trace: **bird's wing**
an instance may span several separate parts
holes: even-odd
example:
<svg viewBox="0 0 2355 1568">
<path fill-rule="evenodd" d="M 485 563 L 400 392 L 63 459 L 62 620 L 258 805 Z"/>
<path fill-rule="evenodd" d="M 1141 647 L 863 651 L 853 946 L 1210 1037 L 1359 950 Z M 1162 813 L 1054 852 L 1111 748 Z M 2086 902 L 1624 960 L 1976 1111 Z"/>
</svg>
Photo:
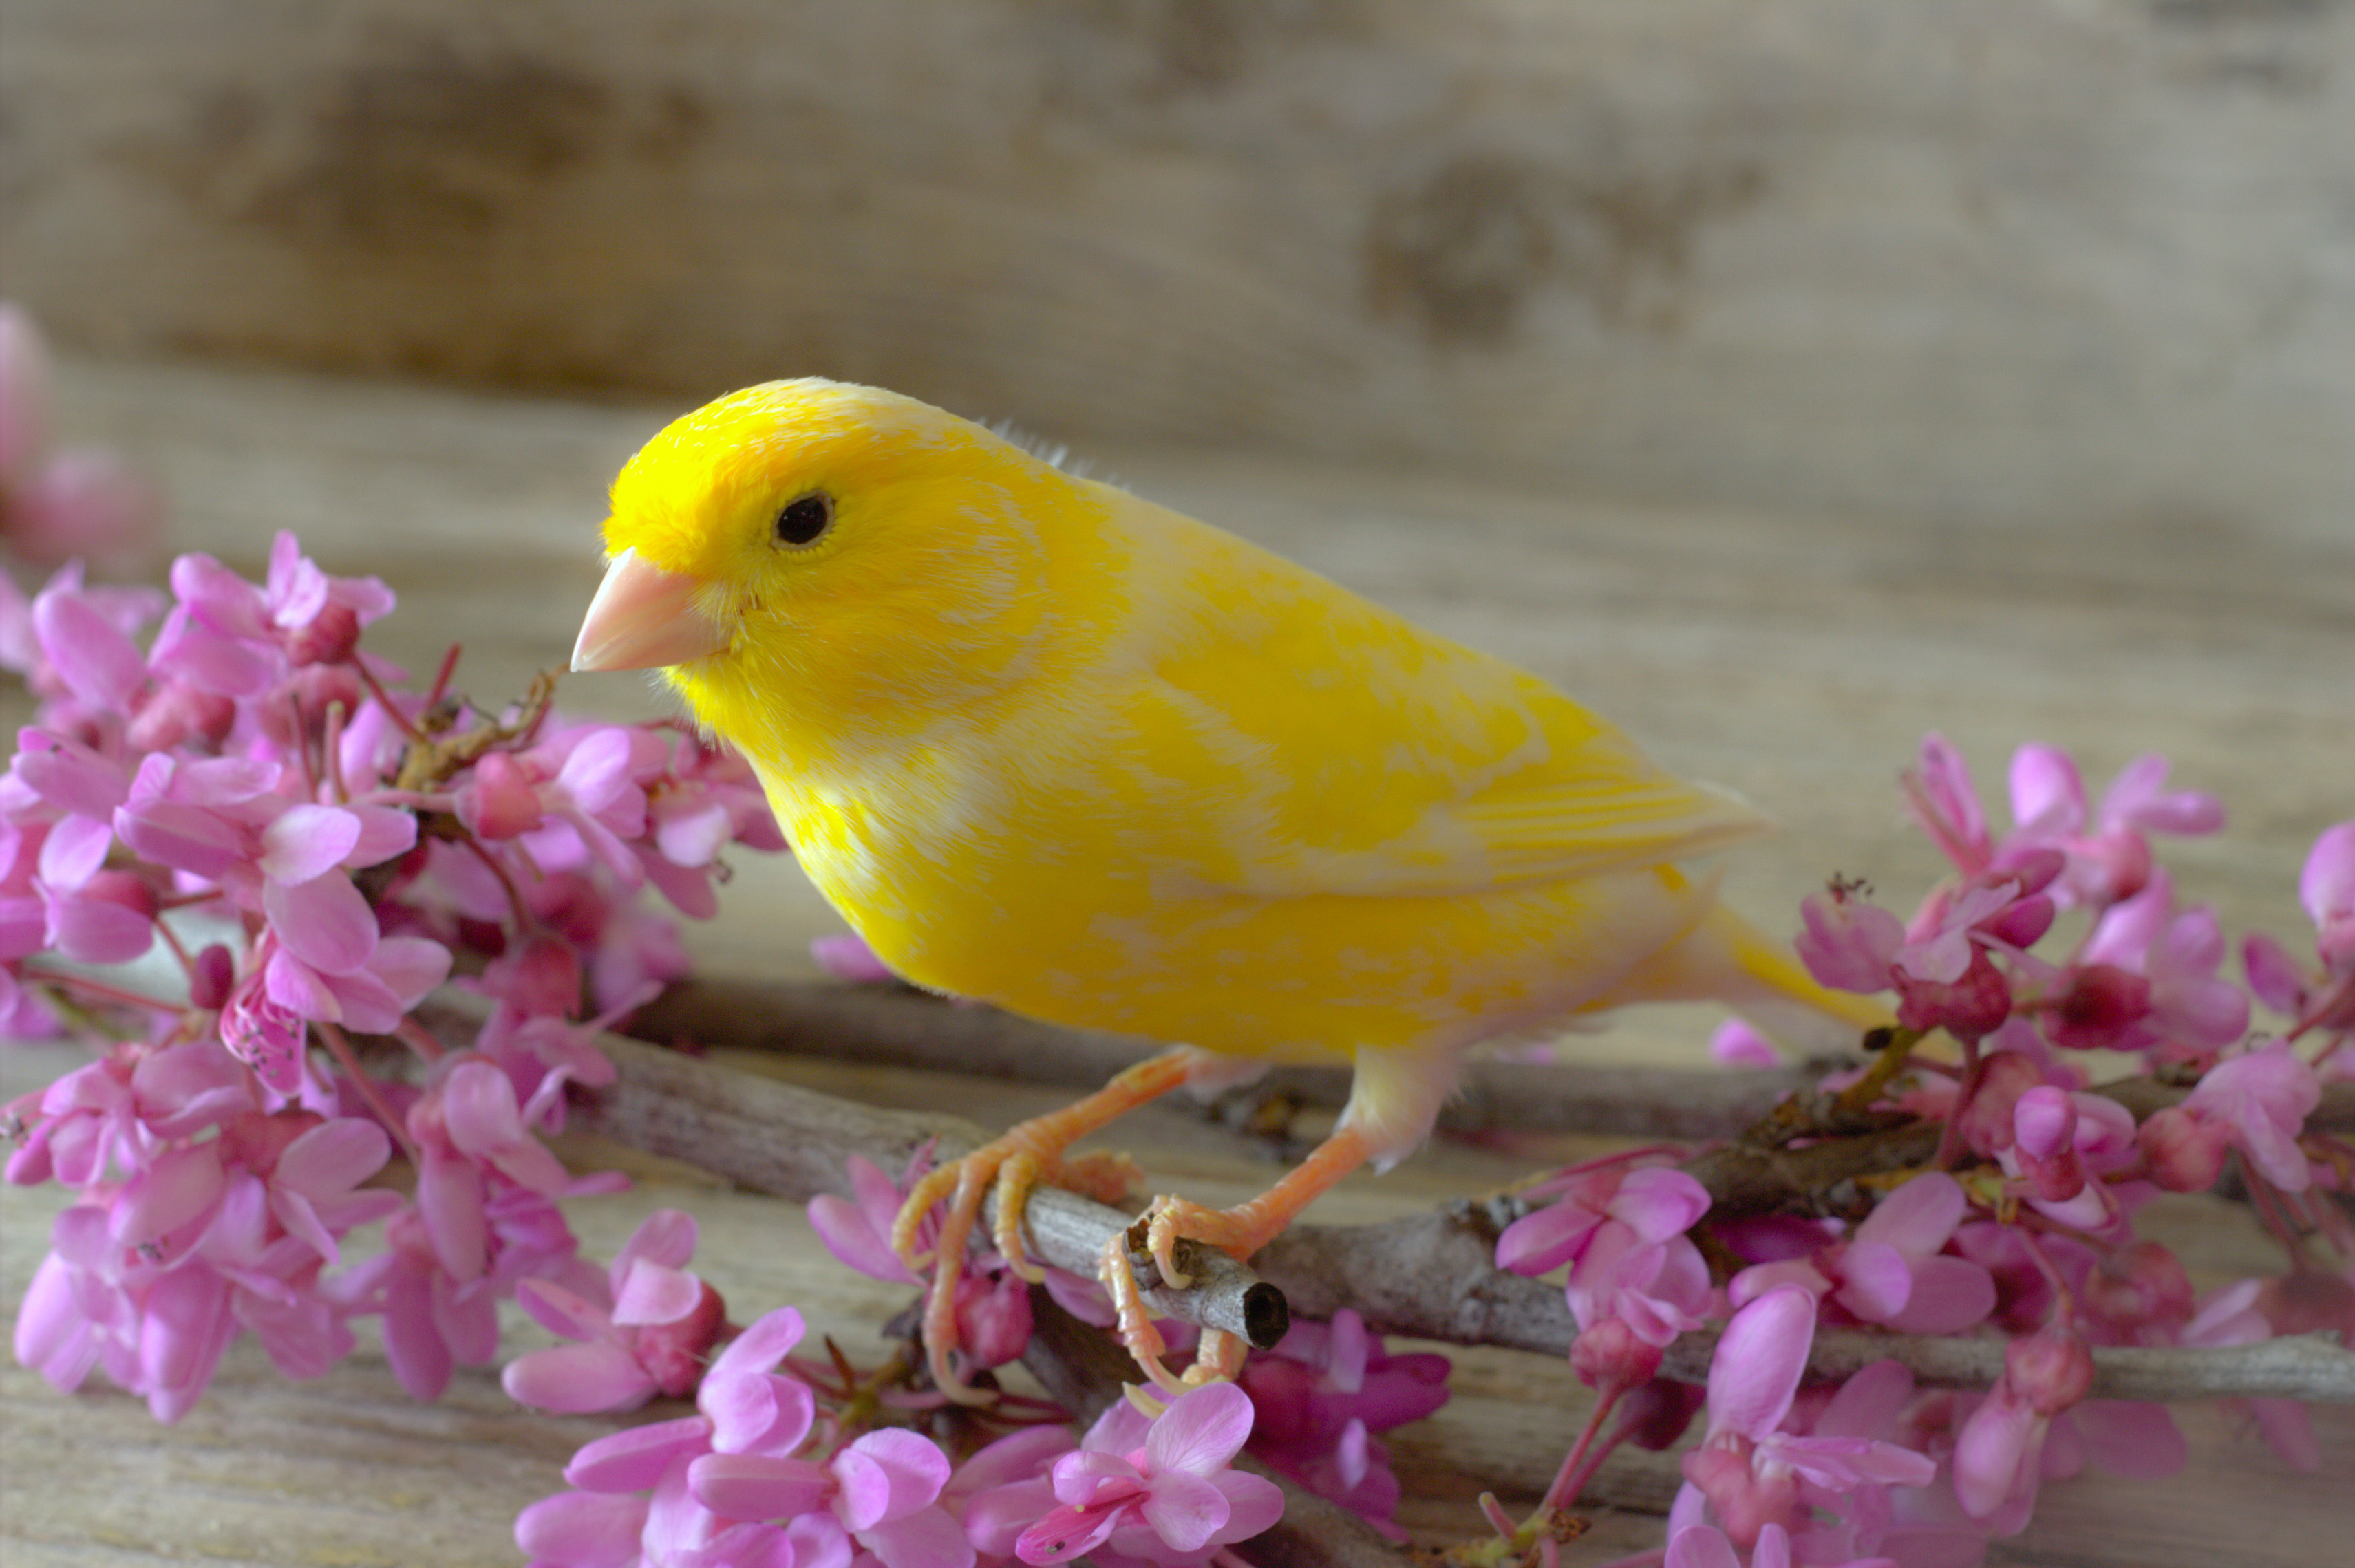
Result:
<svg viewBox="0 0 2355 1568">
<path fill-rule="evenodd" d="M 1767 830 L 1768 821 L 1739 798 L 1666 774 L 1615 729 L 1529 673 L 1423 630 L 1303 569 L 1219 535 L 1219 560 L 1195 563 L 1212 591 L 1183 596 L 1185 624 L 1162 626 L 1127 705 L 1146 793 L 1188 828 L 1158 835 L 1164 848 L 1182 841 L 1178 868 L 1209 886 L 1265 896 L 1456 895 L 1650 865 L 1705 853 Z"/>
</svg>

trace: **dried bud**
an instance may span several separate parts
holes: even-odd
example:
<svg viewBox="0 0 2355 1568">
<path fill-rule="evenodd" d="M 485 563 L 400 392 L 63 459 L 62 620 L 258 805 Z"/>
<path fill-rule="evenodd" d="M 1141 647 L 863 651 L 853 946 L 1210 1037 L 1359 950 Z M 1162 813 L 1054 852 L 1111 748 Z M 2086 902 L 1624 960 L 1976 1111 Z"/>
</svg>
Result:
<svg viewBox="0 0 2355 1568">
<path fill-rule="evenodd" d="M 191 1006 L 205 1010 L 217 1010 L 225 1005 L 235 982 L 234 960 L 228 948 L 219 942 L 206 947 L 196 955 L 190 980 Z"/>
<path fill-rule="evenodd" d="M 2007 1346 L 2004 1381 L 2029 1407 L 2043 1416 L 2054 1415 L 2084 1399 L 2092 1385 L 2095 1369 L 2086 1340 L 2073 1327 L 2052 1322 L 2032 1333 L 2014 1340 Z"/>
<path fill-rule="evenodd" d="M 2227 1129 L 2222 1124 L 2204 1121 L 2178 1106 L 2159 1109 L 2141 1124 L 2137 1139 L 2150 1181 L 2164 1190 L 2177 1192 L 2203 1192 L 2212 1187 L 2221 1174 L 2227 1144 Z"/>
</svg>

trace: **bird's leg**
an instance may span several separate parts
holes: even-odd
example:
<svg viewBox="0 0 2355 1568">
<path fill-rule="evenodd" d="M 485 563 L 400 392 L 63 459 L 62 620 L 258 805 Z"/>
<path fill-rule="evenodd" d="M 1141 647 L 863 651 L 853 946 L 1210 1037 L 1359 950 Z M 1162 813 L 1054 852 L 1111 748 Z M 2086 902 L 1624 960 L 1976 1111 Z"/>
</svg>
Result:
<svg viewBox="0 0 2355 1568">
<path fill-rule="evenodd" d="M 1327 1139 L 1299 1165 L 1261 1196 L 1230 1209 L 1215 1210 L 1173 1196 L 1158 1197 L 1148 1213 L 1147 1245 L 1166 1283 L 1172 1288 L 1186 1288 L 1193 1280 L 1175 1264 L 1174 1246 L 1181 1235 L 1219 1248 L 1243 1261 L 1281 1234 L 1309 1203 L 1367 1161 L 1372 1152 L 1363 1133 L 1346 1126 Z"/>
<path fill-rule="evenodd" d="M 1147 1213 L 1147 1245 L 1166 1284 L 1183 1289 L 1193 1282 L 1174 1262 L 1174 1248 L 1180 1236 L 1201 1241 L 1243 1260 L 1276 1237 L 1312 1201 L 1366 1161 L 1373 1152 L 1361 1130 L 1345 1127 L 1325 1141 L 1305 1161 L 1260 1197 L 1229 1210 L 1213 1210 L 1174 1196 L 1158 1196 Z M 1206 1382 L 1234 1377 L 1248 1345 L 1237 1336 L 1205 1329 L 1194 1365 L 1180 1378 L 1160 1361 L 1167 1346 L 1155 1326 L 1129 1264 L 1125 1232 L 1108 1242 L 1100 1261 L 1100 1279 L 1114 1303 L 1119 1338 L 1155 1387 L 1172 1396 Z"/>
<path fill-rule="evenodd" d="M 964 1403 L 979 1399 L 955 1373 L 949 1360 L 958 1342 L 955 1311 L 957 1283 L 985 1193 L 994 1180 L 998 1187 L 993 1232 L 1002 1255 L 1027 1278 L 1037 1279 L 1039 1272 L 1024 1257 L 1018 1226 L 1030 1190 L 1040 1182 L 1068 1183 L 1092 1193 L 1103 1193 L 1118 1166 L 1100 1156 L 1064 1161 L 1061 1152 L 1070 1143 L 1183 1083 L 1198 1054 L 1182 1046 L 1147 1059 L 1115 1075 L 1104 1088 L 1063 1110 L 1020 1124 L 983 1148 L 926 1174 L 910 1192 L 893 1225 L 892 1247 L 911 1270 L 932 1266 L 924 1318 L 924 1335 L 933 1379 L 943 1393 Z M 929 1258 L 916 1247 L 917 1231 L 926 1213 L 945 1196 L 951 1203 Z"/>
</svg>

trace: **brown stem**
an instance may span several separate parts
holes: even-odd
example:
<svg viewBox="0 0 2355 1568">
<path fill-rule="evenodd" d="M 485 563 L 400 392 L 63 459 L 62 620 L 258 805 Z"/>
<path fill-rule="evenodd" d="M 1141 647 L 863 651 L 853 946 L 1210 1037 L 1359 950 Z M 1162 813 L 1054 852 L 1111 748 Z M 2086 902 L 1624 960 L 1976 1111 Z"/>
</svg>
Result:
<svg viewBox="0 0 2355 1568">
<path fill-rule="evenodd" d="M 797 1199 L 847 1189 L 842 1161 L 854 1151 L 891 1171 L 933 1139 L 946 1154 L 976 1147 L 983 1130 L 958 1118 L 884 1112 L 609 1034 L 596 1042 L 617 1063 L 617 1082 L 575 1097 L 576 1124 L 641 1149 L 689 1160 L 746 1186 Z M 1577 1331 L 1559 1286 L 1495 1268 L 1496 1236 L 1524 1207 L 1506 1197 L 1365 1226 L 1295 1225 L 1255 1256 L 1245 1274 L 1282 1291 L 1292 1311 L 1325 1320 L 1351 1307 L 1377 1331 L 1565 1355 Z M 2310 1335 L 2222 1349 L 2096 1349 L 2094 1397 L 2158 1400 L 2243 1394 L 2355 1403 L 2355 1353 Z M 1818 1380 L 1843 1378 L 1873 1360 L 1896 1359 L 1925 1383 L 1987 1388 L 2002 1373 L 2004 1339 L 1900 1336 L 1866 1330 L 1823 1330 L 1815 1340 L 1809 1375 Z M 1033 1197 L 1026 1220 L 1043 1261 L 1088 1274 L 1104 1238 L 1128 1224 L 1125 1214 L 1045 1188 Z M 473 1039 L 486 1004 L 463 992 L 444 992 L 423 1014 L 429 1026 L 456 1044 Z M 1685 1334 L 1669 1350 L 1663 1373 L 1686 1381 L 1705 1382 L 1714 1332 Z M 1923 1139 L 1910 1163 L 1923 1158 L 1938 1129 L 1928 1124 L 1848 1141 Z M 1156 1310 L 1204 1320 L 1197 1291 L 1156 1299 Z M 1067 1233 L 1040 1215 L 1065 1208 L 1079 1215 Z M 1818 1155 L 1813 1149 L 1781 1153 L 1788 1160 Z M 1248 1323 L 1211 1324 L 1248 1334 Z"/>
</svg>

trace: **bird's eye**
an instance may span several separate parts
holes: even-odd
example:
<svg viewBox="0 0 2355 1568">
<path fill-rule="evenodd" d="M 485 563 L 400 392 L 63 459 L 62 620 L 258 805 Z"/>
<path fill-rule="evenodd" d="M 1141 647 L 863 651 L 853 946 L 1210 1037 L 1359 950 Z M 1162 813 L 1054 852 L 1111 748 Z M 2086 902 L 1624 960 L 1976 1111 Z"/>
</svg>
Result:
<svg viewBox="0 0 2355 1568">
<path fill-rule="evenodd" d="M 781 544 L 798 546 L 810 545 L 823 535 L 831 524 L 834 509 L 831 498 L 823 492 L 811 492 L 790 502 L 780 511 L 774 524 L 774 538 Z"/>
</svg>

